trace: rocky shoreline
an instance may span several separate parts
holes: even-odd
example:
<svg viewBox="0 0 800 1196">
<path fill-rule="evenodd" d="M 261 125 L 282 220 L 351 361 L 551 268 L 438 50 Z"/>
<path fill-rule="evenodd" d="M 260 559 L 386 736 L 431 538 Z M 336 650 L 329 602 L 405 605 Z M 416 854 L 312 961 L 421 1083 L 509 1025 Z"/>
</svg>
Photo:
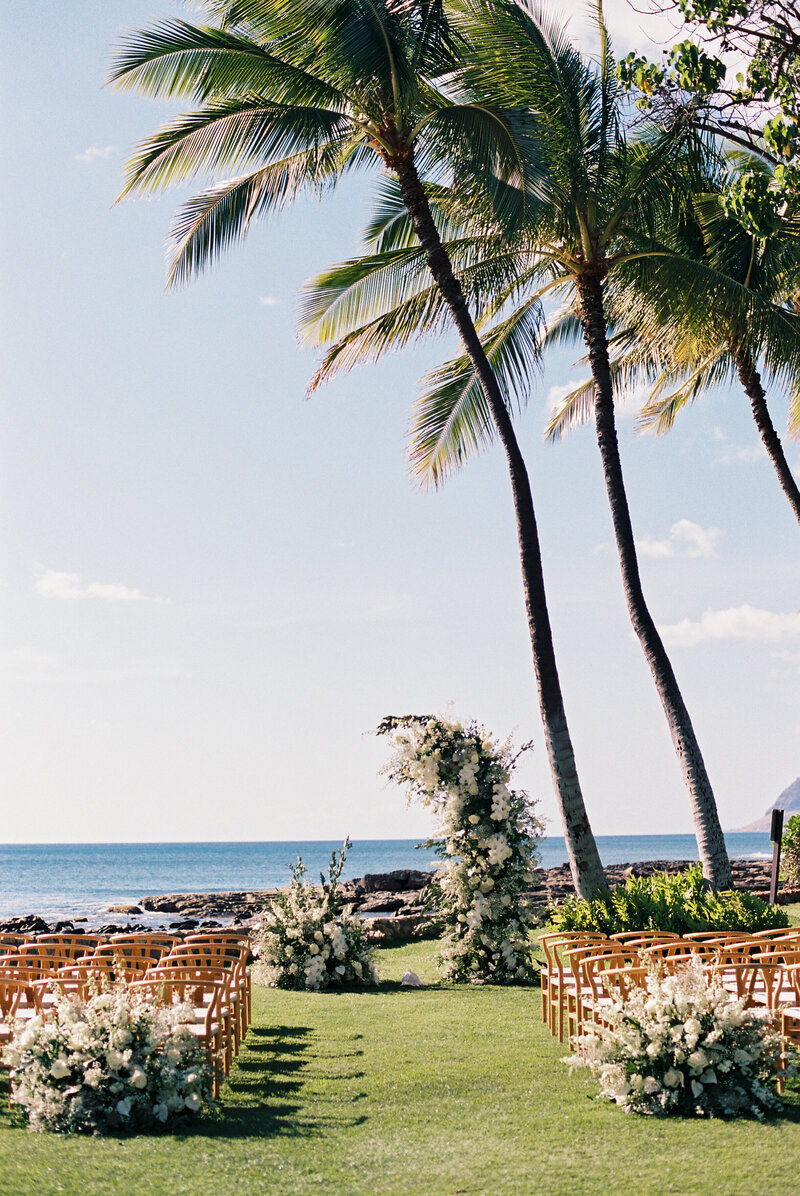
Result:
<svg viewBox="0 0 800 1196">
<path fill-rule="evenodd" d="M 265 890 L 144 896 L 137 904 L 111 907 L 107 913 L 126 916 L 122 925 L 112 921 L 92 929 L 108 934 L 136 930 L 162 929 L 181 932 L 230 925 L 249 927 L 255 925 L 262 911 L 278 890 Z M 429 929 L 431 913 L 426 904 L 426 890 L 436 873 L 409 869 L 369 875 L 342 884 L 348 911 L 368 919 L 370 936 L 377 941 L 385 942 L 422 936 Z M 543 915 L 548 905 L 559 901 L 573 892 L 568 864 L 539 872 L 528 896 Z M 771 866 L 768 860 L 733 860 L 734 888 L 748 890 L 768 900 Z M 694 864 L 693 860 L 655 860 L 608 866 L 604 871 L 612 887 L 624 882 L 631 875 L 644 876 L 659 872 L 678 872 Z M 70 929 L 80 930 L 83 919 L 50 923 L 32 914 L 0 921 L 0 931 L 35 934 Z M 800 889 L 783 886 L 778 895 L 779 903 L 800 901 Z M 167 915 L 156 927 L 151 920 L 154 914 Z M 149 926 L 137 920 L 137 915 L 148 915 Z"/>
</svg>

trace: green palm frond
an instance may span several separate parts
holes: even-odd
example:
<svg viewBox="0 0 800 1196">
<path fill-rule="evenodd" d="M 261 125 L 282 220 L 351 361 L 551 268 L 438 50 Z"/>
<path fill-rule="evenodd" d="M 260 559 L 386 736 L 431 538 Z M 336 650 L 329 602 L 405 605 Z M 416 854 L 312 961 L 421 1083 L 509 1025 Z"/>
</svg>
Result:
<svg viewBox="0 0 800 1196">
<path fill-rule="evenodd" d="M 789 434 L 794 438 L 800 437 L 800 381 L 796 381 L 790 394 L 788 426 Z"/>
<path fill-rule="evenodd" d="M 595 384 L 591 376 L 576 386 L 555 405 L 545 426 L 545 438 L 556 443 L 566 433 L 576 427 L 590 421 L 593 417 L 595 396 Z"/>
<path fill-rule="evenodd" d="M 130 31 L 119 43 L 106 81 L 124 90 L 136 90 L 152 97 L 188 96 L 199 103 L 228 96 L 269 96 L 274 103 L 340 108 L 348 102 L 339 89 L 307 70 L 285 61 L 251 38 L 224 29 L 192 25 L 177 19 L 167 19 L 141 31 Z"/>
<path fill-rule="evenodd" d="M 640 431 L 653 431 L 658 435 L 666 434 L 672 428 L 675 418 L 682 408 L 691 403 L 702 393 L 730 377 L 730 363 L 723 358 L 710 357 L 699 361 L 681 384 L 675 387 L 676 370 L 665 370 L 656 382 L 650 396 L 641 409 L 636 425 Z"/>
<path fill-rule="evenodd" d="M 142 143 L 128 163 L 126 170 L 127 181 L 121 197 L 132 192 L 148 192 L 205 174 L 245 167 L 261 167 L 305 152 L 309 167 L 318 175 L 317 167 L 328 161 L 331 146 L 343 149 L 352 136 L 352 123 L 349 117 L 335 111 L 297 107 L 287 108 L 254 99 L 249 101 L 219 100 L 185 117 L 174 118 Z"/>
<path fill-rule="evenodd" d="M 181 285 L 216 261 L 223 252 L 247 234 L 253 221 L 293 200 L 302 190 L 321 186 L 344 171 L 340 147 L 330 145 L 321 150 L 315 147 L 292 155 L 251 174 L 222 182 L 202 191 L 185 202 L 178 211 L 171 225 L 167 246 L 169 287 Z M 350 154 L 351 165 L 358 164 Z M 368 165 L 373 165 L 371 152 Z"/>
<path fill-rule="evenodd" d="M 438 486 L 474 454 L 492 444 L 496 429 L 474 367 L 464 354 L 427 376 L 425 390 L 414 404 L 409 437 L 409 454 L 412 472 L 421 484 Z M 524 304 L 509 317 L 483 333 L 482 342 L 489 362 L 502 387 L 509 410 L 527 400 L 534 370 L 538 361 L 539 304 L 532 301 Z"/>
</svg>

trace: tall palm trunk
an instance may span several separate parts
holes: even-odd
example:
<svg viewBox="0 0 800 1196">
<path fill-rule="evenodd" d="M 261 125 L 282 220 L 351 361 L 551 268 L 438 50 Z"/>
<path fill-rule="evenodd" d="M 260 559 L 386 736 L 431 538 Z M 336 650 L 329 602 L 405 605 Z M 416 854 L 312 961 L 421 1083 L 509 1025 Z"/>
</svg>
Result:
<svg viewBox="0 0 800 1196">
<path fill-rule="evenodd" d="M 793 475 L 785 456 L 781 441 L 772 422 L 766 401 L 766 397 L 756 365 L 747 349 L 733 340 L 730 346 L 742 386 L 750 401 L 753 415 L 763 443 L 784 492 L 799 524 L 800 524 L 800 488 Z"/>
<path fill-rule="evenodd" d="M 602 278 L 598 272 L 588 272 L 577 279 L 580 316 L 594 380 L 596 428 L 629 614 L 654 679 L 688 791 L 703 874 L 715 889 L 728 888 L 732 885 L 731 869 L 713 793 L 696 737 L 670 662 L 657 629 L 647 607 L 641 584 L 631 522 L 624 485 L 615 424 L 612 380 L 609 364 Z"/>
<path fill-rule="evenodd" d="M 538 532 L 528 475 L 497 380 L 476 331 L 460 285 L 434 223 L 424 191 L 414 165 L 411 150 L 387 159 L 387 165 L 397 174 L 403 202 L 411 218 L 434 279 L 450 311 L 463 344 L 479 378 L 507 458 L 513 495 L 528 622 L 541 712 L 551 773 L 559 804 L 574 887 L 580 896 L 590 898 L 608 887 L 583 800 L 558 677 L 545 592 Z"/>
</svg>

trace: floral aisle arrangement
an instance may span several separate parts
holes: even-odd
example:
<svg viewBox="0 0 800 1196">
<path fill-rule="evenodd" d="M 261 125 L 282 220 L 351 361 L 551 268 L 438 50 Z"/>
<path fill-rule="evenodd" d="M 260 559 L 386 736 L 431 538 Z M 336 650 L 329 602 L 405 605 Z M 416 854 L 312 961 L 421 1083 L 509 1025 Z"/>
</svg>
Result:
<svg viewBox="0 0 800 1196">
<path fill-rule="evenodd" d="M 86 999 L 59 994 L 51 1012 L 17 1024 L 11 1043 L 5 1050 L 5 1063 L 11 1067 L 11 1095 L 13 1103 L 26 1115 L 31 1129 L 76 1133 L 133 1132 L 166 1126 L 210 1107 L 210 1074 L 203 1045 L 185 1024 L 194 1017 L 190 1006 L 154 1004 L 121 983 L 109 990 L 97 991 Z"/>
<path fill-rule="evenodd" d="M 645 988 L 634 988 L 624 1001 L 616 1000 L 603 1014 L 608 1023 L 574 1040 L 578 1053 L 565 1060 L 570 1066 L 587 1066 L 600 1080 L 602 1097 L 609 1098 L 630 1113 L 699 1116 L 732 1116 L 749 1113 L 759 1119 L 782 1106 L 775 1090 L 777 1077 L 775 1066 L 780 1050 L 780 1037 L 771 1027 L 768 1012 L 749 1008 L 725 988 L 717 975 L 707 973 L 698 959 L 667 975 L 649 972 Z"/>
<path fill-rule="evenodd" d="M 441 963 L 445 978 L 462 982 L 511 984 L 528 981 L 532 975 L 529 939 L 535 920 L 522 896 L 533 880 L 537 839 L 542 833 L 542 822 L 534 816 L 526 793 L 510 788 L 511 775 L 520 753 L 513 753 L 510 742 L 497 743 L 481 725 L 447 721 L 439 717 L 391 716 L 383 720 L 377 732 L 390 737 L 396 751 L 384 770 L 393 781 L 407 786 L 408 796 L 432 808 L 437 818 L 436 838 L 432 841 L 446 861 L 439 883 L 445 932 Z"/>
<path fill-rule="evenodd" d="M 300 858 L 291 870 L 291 882 L 288 892 L 279 894 L 270 904 L 262 918 L 261 929 L 255 940 L 257 961 L 253 968 L 253 979 L 262 985 L 292 989 L 324 990 L 330 986 L 378 984 L 372 948 L 360 919 L 347 916 L 343 911 L 344 898 L 338 884 L 350 842 L 348 837 L 339 853 L 333 852 L 327 878 L 321 875 L 321 888 L 317 889 L 305 880 L 306 870 Z"/>
</svg>

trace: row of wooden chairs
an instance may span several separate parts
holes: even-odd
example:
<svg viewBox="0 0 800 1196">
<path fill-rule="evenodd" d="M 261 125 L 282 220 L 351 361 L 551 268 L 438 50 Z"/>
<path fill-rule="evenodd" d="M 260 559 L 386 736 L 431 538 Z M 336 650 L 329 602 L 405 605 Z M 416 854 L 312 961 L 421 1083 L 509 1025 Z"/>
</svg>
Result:
<svg viewBox="0 0 800 1196">
<path fill-rule="evenodd" d="M 623 998 L 632 986 L 643 984 L 648 965 L 657 964 L 662 971 L 673 970 L 689 960 L 701 958 L 737 996 L 783 1014 L 787 1029 L 791 1032 L 792 1010 L 800 1004 L 800 993 L 794 988 L 794 966 L 800 963 L 800 930 L 777 930 L 754 935 L 701 933 L 681 937 L 670 933 L 657 931 L 611 936 L 585 932 L 551 933 L 541 937 L 545 961 L 542 970 L 542 1018 L 559 1040 L 581 1033 L 587 1009 L 610 1004 L 612 993 Z"/>
<path fill-rule="evenodd" d="M 691 960 L 701 959 L 710 972 L 714 972 L 737 998 L 749 1005 L 768 1009 L 779 1019 L 781 1042 L 781 1069 L 777 1086 L 782 1090 L 785 1060 L 789 1046 L 800 1047 L 800 929 L 748 933 L 676 935 L 657 931 L 611 936 L 585 932 L 553 933 L 540 937 L 545 960 L 542 970 L 542 1018 L 562 1042 L 566 1033 L 571 1045 L 589 1023 L 603 1025 L 613 1001 L 627 999 L 633 988 L 644 986 L 649 968 L 655 963 L 662 972 L 672 971 Z"/>
<path fill-rule="evenodd" d="M 251 988 L 248 964 L 250 945 L 248 936 L 240 932 L 222 931 L 192 934 L 183 939 L 154 932 L 122 935 L 92 943 L 88 935 L 45 935 L 16 944 L 0 958 L 0 1046 L 12 1036 L 14 1020 L 52 1011 L 57 991 L 85 996 L 92 991 L 99 977 L 125 981 L 132 990 L 145 993 L 154 1001 L 190 1004 L 196 1013 L 187 1027 L 203 1041 L 211 1069 L 215 1096 L 219 1094 L 221 1075 L 227 1075 L 251 1021 Z"/>
</svg>

